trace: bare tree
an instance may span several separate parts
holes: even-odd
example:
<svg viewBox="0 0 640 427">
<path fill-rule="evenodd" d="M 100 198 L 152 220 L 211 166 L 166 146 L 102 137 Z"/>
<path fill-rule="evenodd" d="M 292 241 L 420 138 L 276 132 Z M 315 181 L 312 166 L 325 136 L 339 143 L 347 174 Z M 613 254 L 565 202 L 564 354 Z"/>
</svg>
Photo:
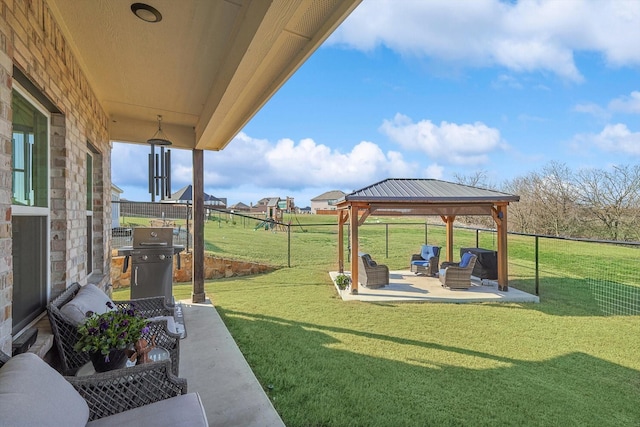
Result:
<svg viewBox="0 0 640 427">
<path fill-rule="evenodd" d="M 579 171 L 576 183 L 580 202 L 585 213 L 596 219 L 601 225 L 603 230 L 598 237 L 602 237 L 614 240 L 637 240 L 637 234 L 635 225 L 638 219 L 638 209 L 640 205 L 640 165 L 633 166 L 614 166 L 611 171 L 596 169 L 590 169 Z"/>
<path fill-rule="evenodd" d="M 456 183 L 469 186 L 487 189 L 494 188 L 495 185 L 489 183 L 487 171 L 483 170 L 479 170 L 467 175 L 456 173 L 453 175 Z M 460 222 L 471 225 L 488 228 L 493 228 L 495 225 L 491 217 L 484 216 L 461 216 L 457 218 Z"/>
</svg>

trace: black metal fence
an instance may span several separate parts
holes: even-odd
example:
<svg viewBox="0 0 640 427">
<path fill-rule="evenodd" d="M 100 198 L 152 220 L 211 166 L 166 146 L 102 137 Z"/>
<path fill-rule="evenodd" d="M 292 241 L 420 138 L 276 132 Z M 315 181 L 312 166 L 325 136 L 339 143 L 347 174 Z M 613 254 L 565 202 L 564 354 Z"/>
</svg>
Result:
<svg viewBox="0 0 640 427">
<path fill-rule="evenodd" d="M 582 295 L 580 301 L 592 301 L 602 313 L 609 315 L 640 315 L 640 271 L 637 267 L 640 250 L 640 242 L 619 242 L 508 233 L 509 286 L 540 296 L 567 294 L 564 301 L 571 301 L 574 295 Z M 337 222 L 334 216 L 289 215 L 286 222 L 277 222 L 256 214 L 222 210 L 205 206 L 205 249 L 226 257 L 253 260 L 283 267 L 303 267 L 320 262 L 326 264 L 337 258 Z M 370 253 L 374 258 L 381 259 L 393 270 L 408 269 L 411 254 L 419 252 L 421 244 L 447 245 L 445 225 L 437 222 L 388 221 L 370 217 L 359 229 L 359 250 Z M 184 204 L 127 202 L 113 203 L 119 206 L 119 225 L 112 230 L 112 246 L 117 247 L 131 244 L 131 229 L 136 226 L 174 226 L 175 243 L 191 247 L 192 216 L 191 206 Z M 458 226 L 454 228 L 454 256 L 458 257 L 460 248 L 470 247 L 497 250 L 497 235 L 494 229 Z M 345 260 L 348 265 L 350 245 L 348 225 L 345 225 Z"/>
</svg>

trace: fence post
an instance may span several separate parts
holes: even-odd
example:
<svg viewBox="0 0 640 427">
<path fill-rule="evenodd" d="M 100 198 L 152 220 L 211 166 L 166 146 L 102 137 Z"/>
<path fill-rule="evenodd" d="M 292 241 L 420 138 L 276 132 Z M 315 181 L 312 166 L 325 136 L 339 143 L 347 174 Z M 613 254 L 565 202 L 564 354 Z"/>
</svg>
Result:
<svg viewBox="0 0 640 427">
<path fill-rule="evenodd" d="M 539 237 L 535 235 L 535 292 L 536 296 L 539 296 Z"/>
<path fill-rule="evenodd" d="M 425 222 L 425 239 L 424 243 L 425 245 L 428 244 L 428 225 L 426 221 Z"/>
<path fill-rule="evenodd" d="M 288 267 L 291 268 L 291 225 L 289 224 L 287 224 L 287 228 L 288 244 Z"/>
<path fill-rule="evenodd" d="M 386 258 L 388 258 L 389 246 L 389 229 L 388 225 L 390 224 L 385 224 L 386 232 Z"/>
<path fill-rule="evenodd" d="M 479 241 L 479 234 L 480 230 L 478 229 L 474 230 L 476 231 L 476 248 L 480 248 Z"/>
</svg>

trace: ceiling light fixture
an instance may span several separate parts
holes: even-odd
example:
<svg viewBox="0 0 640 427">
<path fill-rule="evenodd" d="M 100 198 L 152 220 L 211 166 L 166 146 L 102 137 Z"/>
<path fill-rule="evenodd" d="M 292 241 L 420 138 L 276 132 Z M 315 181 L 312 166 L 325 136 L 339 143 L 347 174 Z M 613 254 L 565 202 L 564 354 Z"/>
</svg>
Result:
<svg viewBox="0 0 640 427">
<path fill-rule="evenodd" d="M 133 3 L 131 6 L 131 11 L 140 19 L 146 22 L 152 23 L 156 23 L 162 21 L 162 16 L 160 12 L 156 9 L 148 4 L 142 3 Z"/>
<path fill-rule="evenodd" d="M 158 114 L 157 118 L 158 122 L 158 131 L 154 134 L 152 138 L 148 139 L 147 142 L 152 145 L 159 145 L 161 146 L 172 145 L 172 143 L 166 136 L 162 130 L 161 126 L 162 116 Z"/>
</svg>

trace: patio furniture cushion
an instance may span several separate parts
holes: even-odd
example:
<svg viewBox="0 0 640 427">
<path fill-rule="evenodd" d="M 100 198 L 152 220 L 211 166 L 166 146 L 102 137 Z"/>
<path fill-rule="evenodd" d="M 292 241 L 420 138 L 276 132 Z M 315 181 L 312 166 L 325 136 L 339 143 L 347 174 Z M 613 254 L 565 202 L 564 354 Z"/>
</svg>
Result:
<svg viewBox="0 0 640 427">
<path fill-rule="evenodd" d="M 466 268 L 468 265 L 473 256 L 473 254 L 469 252 L 465 253 L 464 253 L 459 264 L 459 267 L 462 268 Z"/>
<path fill-rule="evenodd" d="M 205 412 L 199 395 L 195 393 L 188 393 L 116 414 L 89 422 L 86 426 L 95 427 L 118 426 L 155 427 L 194 426 L 207 426 L 208 424 Z"/>
<path fill-rule="evenodd" d="M 91 311 L 97 314 L 103 314 L 110 310 L 115 310 L 116 306 L 110 298 L 101 290 L 93 284 L 87 284 L 81 288 L 73 299 L 60 308 L 60 311 L 71 321 L 77 326 L 86 320 L 86 312 Z M 112 305 L 111 309 L 107 305 L 109 301 Z"/>
<path fill-rule="evenodd" d="M 89 408 L 86 402 L 64 377 L 33 353 L 22 353 L 11 358 L 0 369 L 0 424 L 10 426 L 85 426 L 89 418 Z"/>
</svg>

